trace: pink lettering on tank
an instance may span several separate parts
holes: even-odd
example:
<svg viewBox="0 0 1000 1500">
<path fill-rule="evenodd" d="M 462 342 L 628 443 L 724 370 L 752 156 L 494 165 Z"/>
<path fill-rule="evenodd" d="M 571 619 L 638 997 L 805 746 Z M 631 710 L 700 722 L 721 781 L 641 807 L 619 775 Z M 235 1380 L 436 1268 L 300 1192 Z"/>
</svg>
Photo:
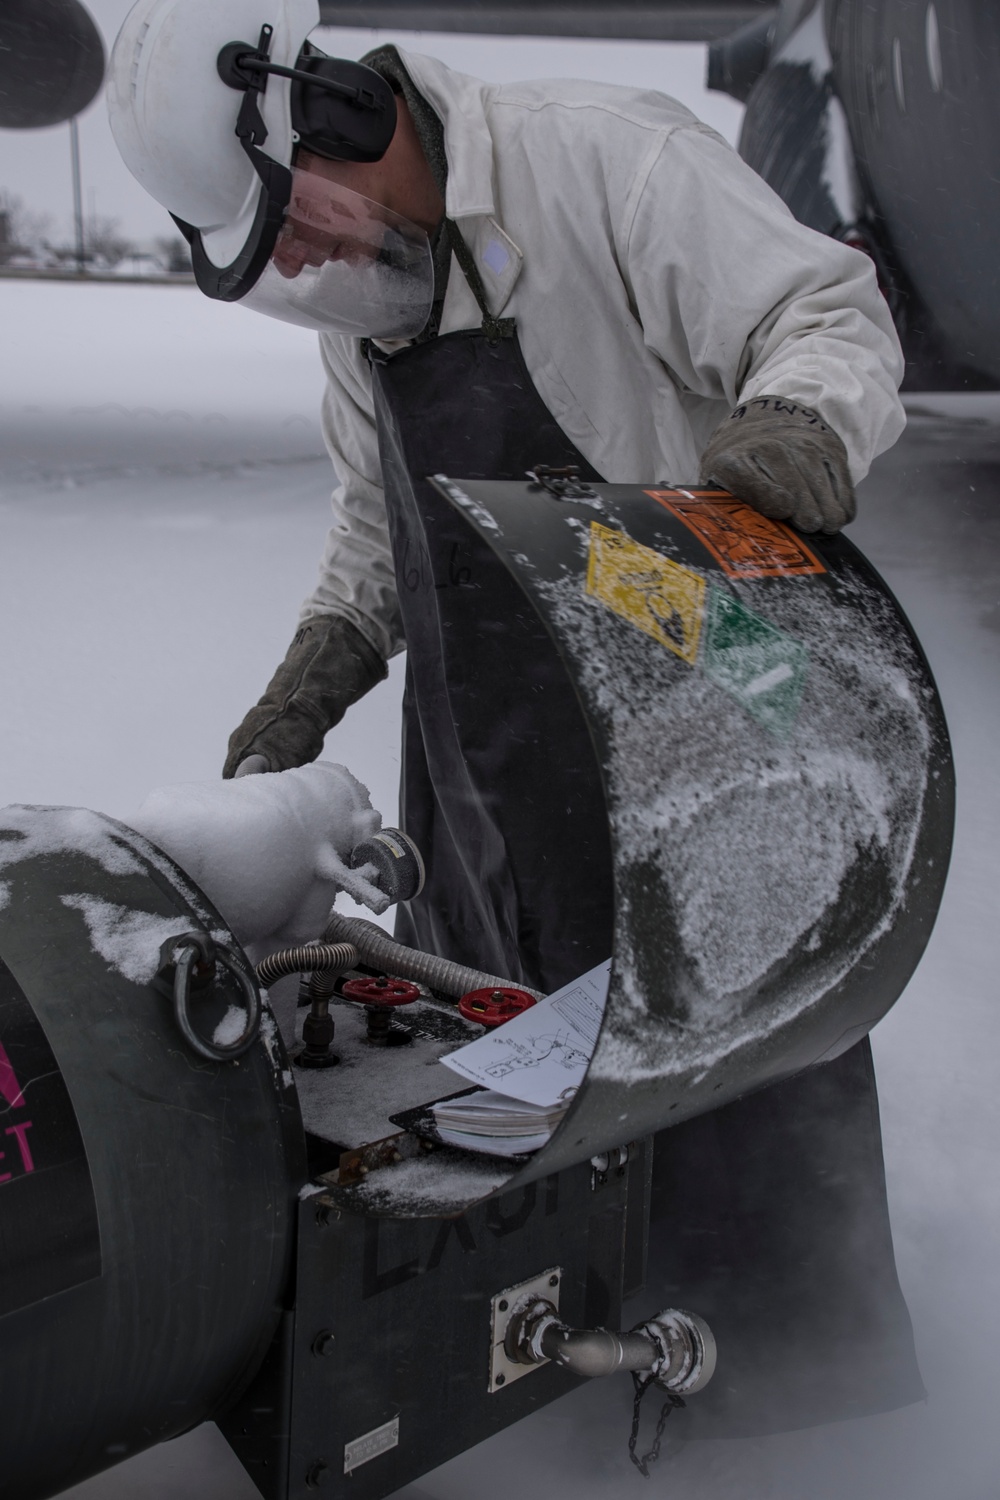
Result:
<svg viewBox="0 0 1000 1500">
<path fill-rule="evenodd" d="M 4 1130 L 7 1136 L 16 1135 L 25 1174 L 32 1173 L 35 1169 L 31 1151 L 27 1141 L 27 1131 L 32 1128 L 32 1121 L 24 1121 Z"/>
<path fill-rule="evenodd" d="M 13 1068 L 2 1042 L 0 1042 L 0 1094 L 11 1108 L 25 1107 L 25 1100 Z"/>
</svg>

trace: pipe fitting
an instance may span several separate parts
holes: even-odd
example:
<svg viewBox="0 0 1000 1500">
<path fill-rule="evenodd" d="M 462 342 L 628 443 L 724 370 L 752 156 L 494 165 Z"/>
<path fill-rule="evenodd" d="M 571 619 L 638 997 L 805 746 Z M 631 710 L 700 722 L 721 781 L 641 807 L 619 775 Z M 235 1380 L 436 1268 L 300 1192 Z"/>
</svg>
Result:
<svg viewBox="0 0 1000 1500">
<path fill-rule="evenodd" d="M 634 1333 L 645 1335 L 660 1349 L 660 1362 L 654 1368 L 655 1384 L 680 1396 L 696 1393 L 707 1385 L 714 1374 L 717 1361 L 717 1345 L 709 1324 L 697 1314 L 682 1309 L 664 1309 L 654 1318 L 638 1326 Z"/>
<path fill-rule="evenodd" d="M 656 1384 L 676 1395 L 688 1395 L 705 1387 L 713 1375 L 716 1362 L 716 1344 L 708 1325 L 699 1316 L 679 1309 L 667 1309 L 631 1331 L 620 1332 L 604 1329 L 574 1329 L 560 1320 L 552 1302 L 534 1295 L 525 1298 L 523 1307 L 515 1307 L 504 1338 L 504 1350 L 510 1362 L 533 1365 L 550 1361 L 583 1378 L 596 1378 L 623 1370 L 651 1373 Z"/>
</svg>

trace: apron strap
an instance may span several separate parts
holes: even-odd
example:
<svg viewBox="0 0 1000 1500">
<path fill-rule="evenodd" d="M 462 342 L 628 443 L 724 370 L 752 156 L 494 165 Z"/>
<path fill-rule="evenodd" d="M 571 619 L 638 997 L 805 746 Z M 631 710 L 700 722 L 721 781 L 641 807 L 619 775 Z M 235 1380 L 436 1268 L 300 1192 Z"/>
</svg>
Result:
<svg viewBox="0 0 1000 1500">
<path fill-rule="evenodd" d="M 511 317 L 496 317 L 490 310 L 480 273 L 471 252 L 455 222 L 448 218 L 446 225 L 450 245 L 482 314 L 482 330 L 489 344 L 495 347 L 502 339 L 513 338 L 515 330 L 515 319 Z"/>
<path fill-rule="evenodd" d="M 495 347 L 503 340 L 513 338 L 515 334 L 516 322 L 513 317 L 497 317 L 490 310 L 481 276 L 472 254 L 455 222 L 447 218 L 445 224 L 448 240 L 482 315 L 482 332 L 488 344 Z M 365 336 L 360 343 L 362 357 L 370 364 L 376 363 L 387 364 L 389 356 L 375 350 L 371 339 Z"/>
</svg>

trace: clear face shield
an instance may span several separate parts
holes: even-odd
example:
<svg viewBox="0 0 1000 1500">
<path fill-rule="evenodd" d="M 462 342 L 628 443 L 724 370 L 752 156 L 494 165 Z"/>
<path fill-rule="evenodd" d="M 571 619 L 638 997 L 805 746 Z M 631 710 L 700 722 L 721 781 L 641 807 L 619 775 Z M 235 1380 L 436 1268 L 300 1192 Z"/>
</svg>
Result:
<svg viewBox="0 0 1000 1500">
<path fill-rule="evenodd" d="M 434 289 L 433 259 L 428 234 L 404 217 L 304 167 L 293 167 L 290 199 L 272 253 L 255 284 L 239 299 L 241 304 L 273 317 L 313 330 L 389 340 L 414 338 L 424 329 L 431 314 Z"/>
</svg>

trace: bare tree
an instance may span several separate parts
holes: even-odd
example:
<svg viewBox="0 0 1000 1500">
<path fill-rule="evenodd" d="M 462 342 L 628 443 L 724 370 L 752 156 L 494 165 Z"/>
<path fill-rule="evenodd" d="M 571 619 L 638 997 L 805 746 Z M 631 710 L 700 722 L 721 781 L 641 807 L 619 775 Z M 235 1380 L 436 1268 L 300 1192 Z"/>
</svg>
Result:
<svg viewBox="0 0 1000 1500">
<path fill-rule="evenodd" d="M 23 255 L 39 256 L 47 249 L 46 236 L 50 229 L 51 219 L 49 215 L 29 209 L 20 197 L 0 187 L 0 264 L 6 264 L 16 256 Z"/>
<path fill-rule="evenodd" d="M 135 245 L 120 232 L 118 219 L 105 216 L 93 215 L 84 221 L 84 241 L 87 260 L 92 263 L 96 261 L 107 268 L 114 268 L 128 255 L 135 252 Z"/>
<path fill-rule="evenodd" d="M 172 273 L 190 273 L 192 268 L 190 250 L 187 244 L 181 236 L 176 236 L 158 238 L 154 243 L 157 254 L 167 272 Z"/>
<path fill-rule="evenodd" d="M 83 227 L 84 261 L 87 268 L 114 269 L 127 255 L 135 253 L 136 246 L 119 231 L 119 220 L 110 217 L 93 215 L 85 219 Z M 63 243 L 50 246 L 51 252 L 61 264 L 77 264 L 78 254 L 75 244 Z"/>
</svg>

